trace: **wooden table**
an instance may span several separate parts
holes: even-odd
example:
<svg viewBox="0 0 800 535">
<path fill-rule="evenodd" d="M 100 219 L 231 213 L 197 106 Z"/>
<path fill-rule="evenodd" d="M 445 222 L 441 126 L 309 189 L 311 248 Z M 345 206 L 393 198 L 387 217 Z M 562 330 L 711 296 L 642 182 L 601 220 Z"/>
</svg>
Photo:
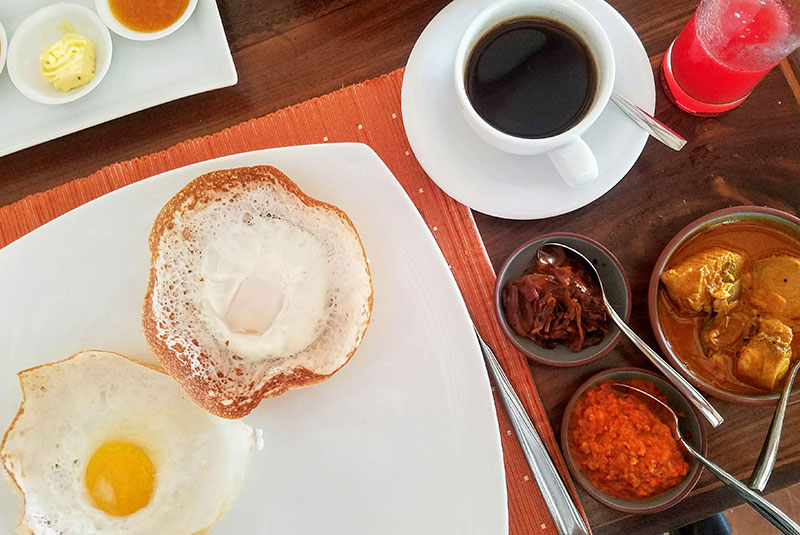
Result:
<svg viewBox="0 0 800 535">
<path fill-rule="evenodd" d="M 240 80 L 237 86 L 173 102 L 101 125 L 0 159 L 0 206 L 90 173 L 107 164 L 160 150 L 186 139 L 207 134 L 269 112 L 403 66 L 412 46 L 426 24 L 448 1 L 444 0 L 274 0 L 270 1 L 220 0 L 219 4 Z M 677 154 L 651 140 L 633 169 L 616 188 L 591 205 L 567 215 L 541 221 L 506 221 L 475 214 L 493 263 L 498 266 L 517 244 L 536 235 L 557 230 L 578 232 L 594 237 L 614 251 L 626 269 L 634 291 L 632 326 L 654 345 L 646 309 L 646 287 L 652 265 L 665 243 L 689 221 L 718 208 L 743 204 L 768 205 L 794 213 L 800 205 L 800 86 L 791 74 L 790 62 L 800 71 L 800 62 L 795 58 L 771 72 L 739 110 L 717 119 L 700 119 L 680 112 L 657 90 L 657 116 L 690 139 L 683 151 Z M 706 474 L 686 501 L 664 513 L 641 517 L 627 516 L 603 507 L 586 495 L 581 496 L 595 533 L 658 533 L 733 506 L 740 501 Z M 750 473 L 771 416 L 771 409 L 745 407 L 714 401 L 726 420 L 721 429 L 710 431 L 710 456 L 741 480 Z M 680 32 L 695 7 L 695 1 L 649 2 L 638 0 L 611 0 L 617 9 L 630 21 L 642 39 L 655 69 L 671 39 Z M 567 370 L 534 365 L 530 366 L 556 433 L 567 397 L 582 381 L 601 369 L 625 364 L 645 366 L 645 359 L 625 340 L 610 356 L 587 366 Z M 800 481 L 800 405 L 789 409 L 777 467 L 767 491 L 776 490 Z"/>
</svg>

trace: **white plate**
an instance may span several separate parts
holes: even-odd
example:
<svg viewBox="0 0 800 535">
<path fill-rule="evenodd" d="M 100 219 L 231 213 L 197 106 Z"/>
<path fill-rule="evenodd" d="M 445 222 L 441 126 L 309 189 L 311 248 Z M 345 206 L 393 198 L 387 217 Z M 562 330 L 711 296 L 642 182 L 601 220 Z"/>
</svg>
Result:
<svg viewBox="0 0 800 535">
<path fill-rule="evenodd" d="M 235 84 L 237 76 L 215 0 L 200 0 L 194 14 L 180 30 L 165 38 L 148 42 L 135 42 L 112 34 L 113 59 L 105 79 L 89 94 L 77 101 L 54 107 L 30 101 L 13 86 L 7 72 L 0 72 L 0 156 L 7 154 L 147 108 L 190 95 Z M 0 17 L 10 40 L 17 26 L 29 15 L 40 8 L 52 4 L 53 0 L 1 0 Z M 67 0 L 71 2 L 94 10 L 94 0 Z M 38 57 L 39 51 L 32 51 Z"/>
<path fill-rule="evenodd" d="M 441 11 L 426 28 L 413 48 L 405 71 L 402 92 L 402 110 L 405 129 L 414 154 L 425 170 L 441 189 L 460 202 L 482 213 L 510 219 L 537 219 L 559 215 L 583 207 L 606 193 L 624 177 L 642 152 L 648 136 L 611 102 L 583 138 L 595 153 L 599 169 L 599 178 L 588 185 L 572 188 L 562 180 L 546 155 L 522 156 L 508 154 L 488 145 L 476 135 L 465 121 L 457 102 L 452 75 L 453 64 L 458 43 L 469 22 L 494 0 L 455 0 Z M 655 106 L 655 87 L 649 59 L 636 33 L 622 16 L 603 0 L 577 0 L 594 15 L 607 32 L 614 50 L 617 69 L 615 90 L 652 114 Z"/>
<path fill-rule="evenodd" d="M 7 50 L 8 44 L 7 39 L 7 35 L 5 31 L 4 27 L 0 22 L 0 76 L 3 73 L 7 54 Z"/>
<path fill-rule="evenodd" d="M 326 382 L 264 401 L 245 421 L 264 430 L 266 449 L 255 455 L 243 491 L 225 518 L 212 531 L 215 535 L 302 534 L 492 535 L 507 533 L 506 489 L 497 422 L 488 380 L 466 309 L 445 261 L 422 218 L 385 165 L 367 146 L 358 144 L 331 144 L 257 151 L 204 162 L 147 179 L 82 206 L 0 250 L 0 429 L 7 427 L 21 402 L 16 371 L 91 348 L 108 349 L 153 362 L 140 329 L 140 313 L 149 271 L 147 238 L 152 222 L 163 204 L 192 178 L 213 169 L 272 163 L 285 172 L 308 194 L 343 207 L 358 228 L 370 261 L 375 295 L 373 319 L 362 344 L 348 365 Z M 5 481 L 0 482 L 0 533 L 10 533 L 21 501 Z"/>
</svg>

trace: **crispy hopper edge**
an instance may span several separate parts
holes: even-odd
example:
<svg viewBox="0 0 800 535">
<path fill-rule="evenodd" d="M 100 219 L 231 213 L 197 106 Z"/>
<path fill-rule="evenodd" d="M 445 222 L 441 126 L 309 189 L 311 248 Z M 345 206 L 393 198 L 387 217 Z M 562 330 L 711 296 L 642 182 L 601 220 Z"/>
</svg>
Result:
<svg viewBox="0 0 800 535">
<path fill-rule="evenodd" d="M 151 255 L 151 265 L 148 284 L 143 304 L 142 327 L 145 338 L 151 350 L 165 369 L 195 403 L 216 416 L 231 419 L 241 418 L 250 413 L 265 398 L 278 396 L 290 390 L 319 383 L 327 379 L 347 364 L 360 345 L 371 319 L 374 299 L 374 293 L 370 269 L 362 240 L 349 216 L 337 206 L 312 198 L 303 192 L 289 177 L 273 166 L 255 166 L 218 170 L 204 174 L 191 181 L 167 202 L 156 218 L 148 238 L 148 244 Z M 208 384 L 180 367 L 178 355 L 167 347 L 165 343 L 158 339 L 156 323 L 152 303 L 156 277 L 155 264 L 159 251 L 159 244 L 164 233 L 174 227 L 175 216 L 191 210 L 199 204 L 206 203 L 215 192 L 227 191 L 237 187 L 245 187 L 263 179 L 295 195 L 306 206 L 328 210 L 332 212 L 349 227 L 360 245 L 369 285 L 368 311 L 353 347 L 339 367 L 328 375 L 316 374 L 303 367 L 294 367 L 290 373 L 281 373 L 270 378 L 259 391 L 251 393 L 248 404 L 231 403 L 228 407 L 222 404 L 223 392 L 216 390 L 213 397 L 206 395 L 210 389 Z"/>
</svg>

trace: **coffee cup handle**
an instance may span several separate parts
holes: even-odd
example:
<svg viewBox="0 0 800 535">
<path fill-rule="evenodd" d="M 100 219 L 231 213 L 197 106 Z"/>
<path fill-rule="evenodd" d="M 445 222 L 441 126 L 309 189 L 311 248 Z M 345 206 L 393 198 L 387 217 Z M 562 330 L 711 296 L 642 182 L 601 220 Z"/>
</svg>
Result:
<svg viewBox="0 0 800 535">
<path fill-rule="evenodd" d="M 573 187 L 580 186 L 593 181 L 598 177 L 598 166 L 594 155 L 589 147 L 580 137 L 573 141 L 549 151 L 548 154 L 557 171 L 568 184 Z"/>
</svg>

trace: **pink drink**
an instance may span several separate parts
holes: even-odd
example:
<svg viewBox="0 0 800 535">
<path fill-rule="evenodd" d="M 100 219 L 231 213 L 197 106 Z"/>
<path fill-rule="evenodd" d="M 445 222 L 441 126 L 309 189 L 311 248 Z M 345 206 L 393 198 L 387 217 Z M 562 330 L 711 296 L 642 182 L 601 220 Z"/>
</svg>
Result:
<svg viewBox="0 0 800 535">
<path fill-rule="evenodd" d="M 678 106 L 688 112 L 700 115 L 717 115 L 738 106 L 773 66 L 800 44 L 800 33 L 790 14 L 792 0 L 702 0 L 701 4 L 683 31 L 670 46 L 665 55 L 662 72 L 662 82 L 667 93 Z"/>
</svg>

